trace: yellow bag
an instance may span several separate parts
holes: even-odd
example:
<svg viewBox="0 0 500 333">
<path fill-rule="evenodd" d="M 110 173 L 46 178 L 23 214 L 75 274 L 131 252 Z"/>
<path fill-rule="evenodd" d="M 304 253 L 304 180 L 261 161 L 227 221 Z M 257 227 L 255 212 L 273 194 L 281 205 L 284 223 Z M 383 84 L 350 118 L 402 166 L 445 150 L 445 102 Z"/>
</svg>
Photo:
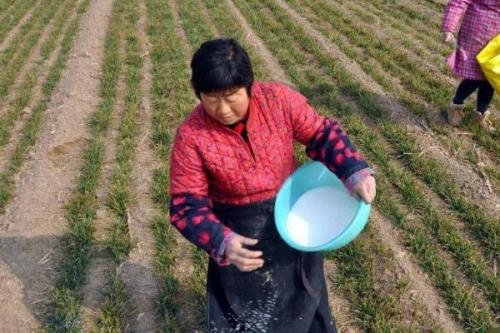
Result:
<svg viewBox="0 0 500 333">
<path fill-rule="evenodd" d="M 500 34 L 492 39 L 476 57 L 477 60 L 485 76 L 494 88 L 496 92 L 500 94 Z"/>
</svg>

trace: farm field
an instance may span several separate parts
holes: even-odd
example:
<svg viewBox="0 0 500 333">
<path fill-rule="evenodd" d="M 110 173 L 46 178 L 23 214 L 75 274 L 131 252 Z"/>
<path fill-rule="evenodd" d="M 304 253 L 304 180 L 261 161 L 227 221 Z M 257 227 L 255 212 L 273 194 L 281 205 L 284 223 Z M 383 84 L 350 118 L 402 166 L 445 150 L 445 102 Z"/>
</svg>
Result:
<svg viewBox="0 0 500 333">
<path fill-rule="evenodd" d="M 376 172 L 377 194 L 368 226 L 352 244 L 326 254 L 325 267 L 331 308 L 341 332 L 500 332 L 500 279 L 498 275 L 500 249 L 500 98 L 496 95 L 491 105 L 496 131 L 484 132 L 468 116 L 459 128 L 450 127 L 445 120 L 446 107 L 458 83 L 443 62 L 452 49 L 441 41 L 440 22 L 446 0 L 359 0 L 0 0 L 0 332 L 205 332 L 205 272 L 209 257 L 182 238 L 168 220 L 169 156 L 175 130 L 197 102 L 189 84 L 191 55 L 203 41 L 219 36 L 234 37 L 249 51 L 258 81 L 282 81 L 298 89 L 321 114 L 337 119 Z M 307 161 L 303 149 L 296 149 L 299 161 Z M 473 98 L 466 108 L 472 116 Z"/>
</svg>

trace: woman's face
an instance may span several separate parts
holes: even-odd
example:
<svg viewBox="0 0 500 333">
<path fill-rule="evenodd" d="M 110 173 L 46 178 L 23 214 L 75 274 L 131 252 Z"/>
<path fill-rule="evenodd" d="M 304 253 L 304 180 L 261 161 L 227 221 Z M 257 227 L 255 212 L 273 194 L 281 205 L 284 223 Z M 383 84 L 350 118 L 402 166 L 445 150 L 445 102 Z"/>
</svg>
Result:
<svg viewBox="0 0 500 333">
<path fill-rule="evenodd" d="M 203 105 L 208 114 L 220 122 L 225 125 L 230 125 L 235 123 L 244 118 L 248 110 L 250 99 L 248 95 L 247 90 L 244 86 L 240 88 L 236 88 L 220 92 L 200 93 L 200 98 Z"/>
</svg>

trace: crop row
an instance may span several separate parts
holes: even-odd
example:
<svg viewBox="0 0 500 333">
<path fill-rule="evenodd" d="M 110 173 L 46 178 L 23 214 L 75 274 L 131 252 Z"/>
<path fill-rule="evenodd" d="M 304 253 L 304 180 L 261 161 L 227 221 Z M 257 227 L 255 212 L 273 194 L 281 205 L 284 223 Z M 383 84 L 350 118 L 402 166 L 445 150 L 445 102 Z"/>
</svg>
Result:
<svg viewBox="0 0 500 333">
<path fill-rule="evenodd" d="M 98 331 L 103 332 L 123 332 L 127 325 L 128 316 L 132 311 L 129 298 L 125 290 L 125 284 L 117 271 L 118 266 L 127 258 L 133 246 L 129 231 L 129 206 L 134 199 L 131 187 L 132 162 L 137 144 L 137 119 L 141 101 L 142 93 L 140 85 L 142 77 L 141 71 L 143 64 L 140 54 L 140 43 L 138 35 L 139 3 L 135 1 L 124 1 L 122 14 L 123 26 L 122 36 L 123 40 L 122 44 L 125 51 L 123 80 L 125 81 L 125 89 L 124 96 L 119 97 L 124 99 L 124 111 L 116 143 L 117 149 L 108 197 L 107 204 L 113 215 L 114 223 L 106 238 L 107 248 L 114 259 L 115 265 L 110 264 L 104 296 L 104 302 L 97 323 Z"/>
</svg>

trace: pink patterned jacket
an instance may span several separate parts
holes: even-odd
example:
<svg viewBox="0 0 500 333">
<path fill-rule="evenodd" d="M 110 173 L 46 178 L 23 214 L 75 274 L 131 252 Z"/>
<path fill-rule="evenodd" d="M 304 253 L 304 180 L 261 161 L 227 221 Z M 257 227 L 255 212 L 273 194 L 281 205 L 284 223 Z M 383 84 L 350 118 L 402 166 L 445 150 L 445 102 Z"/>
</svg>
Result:
<svg viewBox="0 0 500 333">
<path fill-rule="evenodd" d="M 447 60 L 448 65 L 452 68 L 454 74 L 465 79 L 482 80 L 486 80 L 475 58 L 476 56 L 487 43 L 500 32 L 500 0 L 450 0 L 447 5 L 443 16 L 442 29 L 443 32 L 455 32 L 459 31 L 457 47 Z"/>
</svg>

